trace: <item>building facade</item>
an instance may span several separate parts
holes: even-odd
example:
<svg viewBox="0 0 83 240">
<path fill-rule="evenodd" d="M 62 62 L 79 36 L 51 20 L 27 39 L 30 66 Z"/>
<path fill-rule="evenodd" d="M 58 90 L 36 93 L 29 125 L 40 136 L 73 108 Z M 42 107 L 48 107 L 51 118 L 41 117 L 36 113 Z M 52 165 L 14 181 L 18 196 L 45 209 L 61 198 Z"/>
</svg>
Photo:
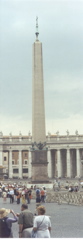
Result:
<svg viewBox="0 0 83 240">
<path fill-rule="evenodd" d="M 51 179 L 58 177 L 64 178 L 66 177 L 68 178 L 83 177 L 83 135 L 63 135 L 65 136 L 54 135 L 48 134 L 48 136 L 46 136 L 47 148 L 48 174 L 48 178 Z M 4 176 L 5 176 L 11 179 L 12 178 L 18 178 L 20 179 L 25 178 L 32 179 L 32 153 L 31 149 L 32 145 L 32 136 L 23 136 L 20 134 L 19 136 L 15 136 L 9 135 L 11 136 L 4 136 L 1 132 L 0 139 L 0 166 L 3 166 Z"/>
</svg>

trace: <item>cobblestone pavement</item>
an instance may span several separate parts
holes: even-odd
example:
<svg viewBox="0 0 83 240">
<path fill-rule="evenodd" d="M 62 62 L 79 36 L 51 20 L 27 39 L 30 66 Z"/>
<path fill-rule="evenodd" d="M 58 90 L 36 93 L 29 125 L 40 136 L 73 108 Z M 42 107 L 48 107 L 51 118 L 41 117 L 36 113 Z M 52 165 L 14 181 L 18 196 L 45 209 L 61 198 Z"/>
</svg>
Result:
<svg viewBox="0 0 83 240">
<path fill-rule="evenodd" d="M 66 204 L 59 205 L 56 203 L 44 203 L 44 204 L 46 208 L 46 214 L 50 216 L 51 216 L 52 229 L 51 234 L 51 238 L 83 238 L 83 207 L 81 206 L 66 205 Z M 5 207 L 5 208 L 9 208 L 13 209 L 16 213 L 19 212 L 20 212 L 21 204 L 17 205 L 17 203 L 15 202 L 12 204 L 9 203 L 9 198 L 8 198 L 6 203 L 3 203 L 3 199 L 1 197 L 0 200 L 0 208 Z M 18 236 L 18 225 L 17 223 L 13 223 L 13 226 L 12 224 L 14 238 L 17 238 Z M 28 205 L 29 209 L 34 213 L 35 207 L 36 206 L 35 201 L 33 198 L 31 201 L 31 204 Z M 12 217 L 12 214 L 11 215 Z"/>
</svg>

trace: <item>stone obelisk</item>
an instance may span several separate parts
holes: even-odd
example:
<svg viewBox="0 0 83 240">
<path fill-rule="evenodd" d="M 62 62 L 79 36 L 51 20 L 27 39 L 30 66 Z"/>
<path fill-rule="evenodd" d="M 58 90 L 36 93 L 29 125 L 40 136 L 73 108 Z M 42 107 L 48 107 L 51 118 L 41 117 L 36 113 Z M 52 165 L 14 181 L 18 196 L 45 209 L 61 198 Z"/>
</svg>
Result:
<svg viewBox="0 0 83 240">
<path fill-rule="evenodd" d="M 46 143 L 45 122 L 45 116 L 44 97 L 44 89 L 43 70 L 43 63 L 42 48 L 42 44 L 38 39 L 39 32 L 38 29 L 38 18 L 36 18 L 36 39 L 34 43 L 33 44 L 33 53 L 32 57 L 33 61 L 32 68 L 32 143 L 33 141 L 32 148 L 32 181 L 42 182 L 47 181 L 48 177 L 47 176 L 47 156 Z"/>
</svg>

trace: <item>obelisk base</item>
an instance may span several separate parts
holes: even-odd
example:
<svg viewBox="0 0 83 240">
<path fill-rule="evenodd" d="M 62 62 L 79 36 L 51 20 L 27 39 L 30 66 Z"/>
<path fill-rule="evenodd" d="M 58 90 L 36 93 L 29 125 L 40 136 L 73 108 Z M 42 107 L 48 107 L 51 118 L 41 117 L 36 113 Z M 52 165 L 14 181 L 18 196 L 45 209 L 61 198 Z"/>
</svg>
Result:
<svg viewBox="0 0 83 240">
<path fill-rule="evenodd" d="M 34 150 L 36 151 L 32 151 L 32 182 L 37 183 L 42 183 L 49 182 L 47 168 L 48 163 L 47 160 L 47 150 Z"/>
</svg>

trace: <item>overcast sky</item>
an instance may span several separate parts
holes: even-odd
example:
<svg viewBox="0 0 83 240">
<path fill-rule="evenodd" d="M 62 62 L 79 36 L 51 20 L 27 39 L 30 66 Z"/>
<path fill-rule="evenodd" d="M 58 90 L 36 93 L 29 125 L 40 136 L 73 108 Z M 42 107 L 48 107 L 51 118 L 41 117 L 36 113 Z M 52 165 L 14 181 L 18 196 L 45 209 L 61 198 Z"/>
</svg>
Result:
<svg viewBox="0 0 83 240">
<path fill-rule="evenodd" d="M 43 60 L 44 82 L 45 108 L 46 124 L 46 133 L 50 132 L 54 135 L 58 130 L 60 135 L 65 134 L 68 128 L 70 134 L 74 134 L 77 129 L 79 134 L 83 134 L 83 1 L 63 0 L 59 1 L 37 0 L 0 0 L 0 131 L 2 131 L 4 135 L 9 135 L 10 131 L 14 135 L 19 135 L 20 130 L 23 135 L 27 135 L 29 131 L 32 133 L 32 45 L 35 40 L 35 36 L 36 16 L 38 16 L 39 32 L 39 39 L 42 43 L 43 49 Z"/>
</svg>

